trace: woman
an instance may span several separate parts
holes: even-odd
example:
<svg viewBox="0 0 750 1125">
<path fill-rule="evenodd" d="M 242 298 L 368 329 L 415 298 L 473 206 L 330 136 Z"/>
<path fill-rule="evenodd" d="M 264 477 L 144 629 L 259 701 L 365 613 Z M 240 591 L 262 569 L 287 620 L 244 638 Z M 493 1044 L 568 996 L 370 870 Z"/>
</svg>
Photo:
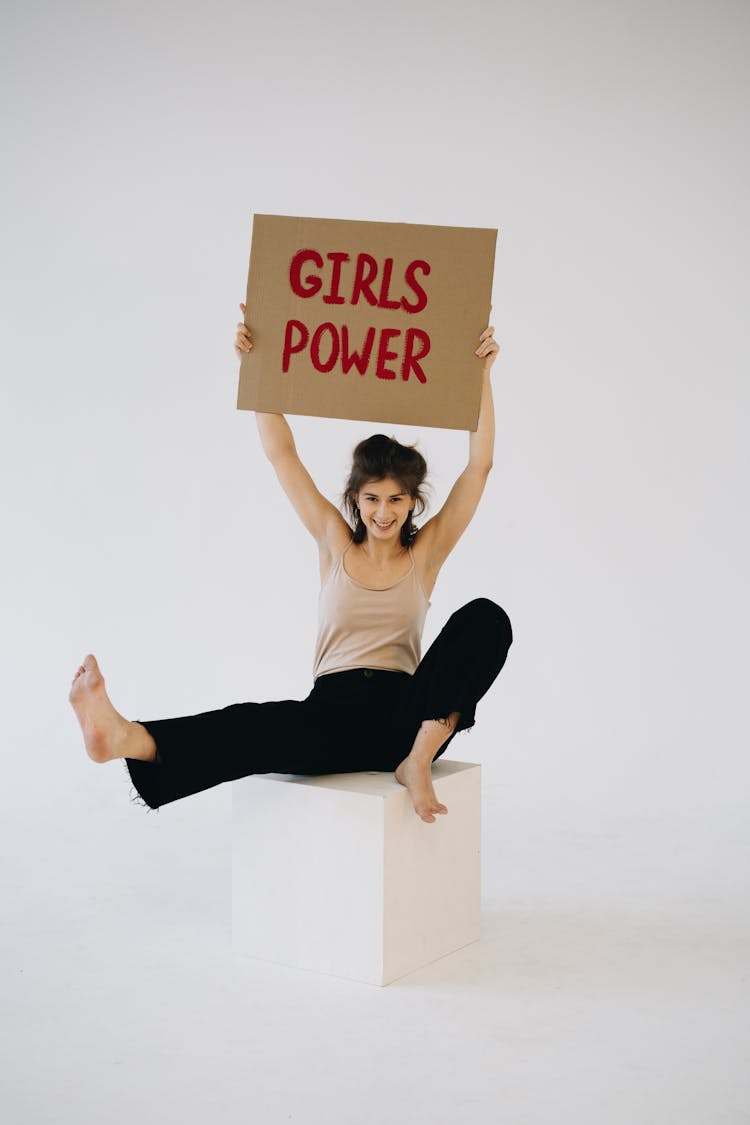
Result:
<svg viewBox="0 0 750 1125">
<path fill-rule="evenodd" d="M 428 824 L 449 810 L 437 800 L 431 780 L 431 762 L 443 753 L 456 733 L 475 725 L 475 708 L 502 668 L 513 637 L 507 613 L 489 599 L 477 598 L 454 613 L 422 659 L 419 646 L 426 612 L 439 571 L 474 514 L 492 465 L 495 424 L 489 373 L 499 349 L 491 325 L 483 331 L 474 354 L 483 359 L 483 384 L 478 429 L 469 435 L 469 460 L 440 511 L 417 530 L 411 521 L 425 508 L 421 489 L 426 473 L 426 462 L 415 449 L 379 434 L 358 443 L 344 501 L 355 530 L 319 491 L 298 457 L 292 433 L 283 415 L 255 413 L 262 444 L 293 507 L 318 544 L 321 584 L 313 689 L 307 699 L 243 703 L 191 716 L 149 721 L 128 721 L 111 705 L 96 658 L 89 653 L 75 675 L 69 697 L 81 725 L 88 754 L 95 762 L 123 759 L 140 798 L 152 809 L 218 784 L 254 773 L 275 772 L 315 775 L 366 770 L 391 771 L 409 791 L 415 811 Z M 238 358 L 253 347 L 250 330 L 240 321 L 234 345 Z"/>
</svg>

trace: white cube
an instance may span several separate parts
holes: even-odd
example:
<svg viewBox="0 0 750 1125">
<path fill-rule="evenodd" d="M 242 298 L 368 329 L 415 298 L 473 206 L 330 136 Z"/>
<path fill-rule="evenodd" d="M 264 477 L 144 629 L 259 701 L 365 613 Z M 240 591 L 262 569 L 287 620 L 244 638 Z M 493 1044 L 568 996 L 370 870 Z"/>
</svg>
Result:
<svg viewBox="0 0 750 1125">
<path fill-rule="evenodd" d="M 415 812 L 408 792 L 391 773 L 365 772 L 311 776 L 283 774 L 254 774 L 233 783 L 232 937 L 234 953 L 383 986 L 472 942 L 480 937 L 481 765 L 442 759 L 433 762 L 432 775 L 436 796 L 449 810 L 427 824 Z"/>
</svg>

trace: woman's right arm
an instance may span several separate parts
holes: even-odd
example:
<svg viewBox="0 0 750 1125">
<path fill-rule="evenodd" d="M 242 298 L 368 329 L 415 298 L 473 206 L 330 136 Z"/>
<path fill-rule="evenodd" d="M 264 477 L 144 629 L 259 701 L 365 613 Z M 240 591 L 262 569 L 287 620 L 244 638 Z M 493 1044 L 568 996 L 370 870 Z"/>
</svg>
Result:
<svg viewBox="0 0 750 1125">
<path fill-rule="evenodd" d="M 264 452 L 272 464 L 280 483 L 306 528 L 313 536 L 322 550 L 331 551 L 343 531 L 351 535 L 349 527 L 338 509 L 320 493 L 298 456 L 292 432 L 283 414 L 256 412 L 256 420 Z M 244 322 L 238 323 L 235 344 L 235 352 L 239 359 L 252 348 L 251 332 Z M 245 306 L 241 302 L 240 307 L 244 316 Z"/>
</svg>

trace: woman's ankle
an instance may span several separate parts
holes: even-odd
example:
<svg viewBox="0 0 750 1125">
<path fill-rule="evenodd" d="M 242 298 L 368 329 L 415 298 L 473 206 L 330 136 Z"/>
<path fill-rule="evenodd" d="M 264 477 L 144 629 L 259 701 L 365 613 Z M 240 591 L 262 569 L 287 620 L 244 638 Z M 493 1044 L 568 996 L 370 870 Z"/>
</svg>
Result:
<svg viewBox="0 0 750 1125">
<path fill-rule="evenodd" d="M 126 752 L 121 756 L 149 762 L 155 761 L 157 757 L 156 741 L 144 725 L 136 721 L 128 721 L 128 731 L 125 746 Z"/>
<path fill-rule="evenodd" d="M 429 719 L 423 720 L 410 752 L 416 758 L 432 761 L 439 750 L 453 734 L 460 718 L 460 712 L 452 712 L 446 719 Z"/>
</svg>

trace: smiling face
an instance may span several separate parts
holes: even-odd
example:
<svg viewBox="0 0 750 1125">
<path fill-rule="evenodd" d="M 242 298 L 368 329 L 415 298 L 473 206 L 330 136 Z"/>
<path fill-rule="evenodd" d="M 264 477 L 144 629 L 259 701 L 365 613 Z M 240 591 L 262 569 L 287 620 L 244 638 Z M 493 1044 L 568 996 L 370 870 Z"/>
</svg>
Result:
<svg viewBox="0 0 750 1125">
<path fill-rule="evenodd" d="M 356 501 L 368 534 L 377 540 L 399 542 L 400 531 L 415 503 L 414 499 L 396 479 L 387 477 L 380 480 L 367 482 L 356 496 Z"/>
</svg>

